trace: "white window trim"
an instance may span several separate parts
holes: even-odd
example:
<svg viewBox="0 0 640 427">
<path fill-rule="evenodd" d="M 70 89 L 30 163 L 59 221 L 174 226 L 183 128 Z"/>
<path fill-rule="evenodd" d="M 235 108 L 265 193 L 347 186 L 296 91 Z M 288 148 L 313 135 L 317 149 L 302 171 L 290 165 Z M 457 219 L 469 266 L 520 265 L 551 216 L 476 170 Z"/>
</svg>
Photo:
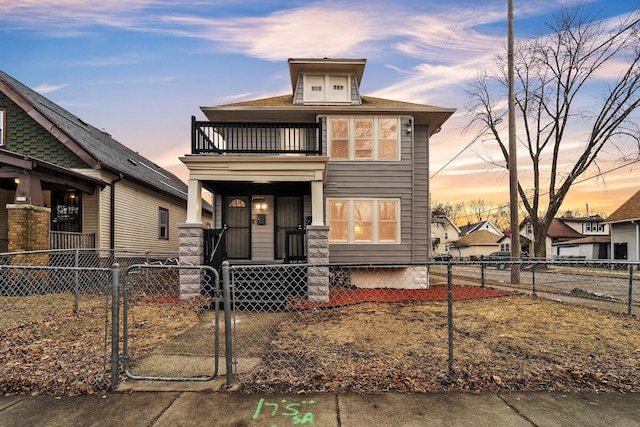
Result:
<svg viewBox="0 0 640 427">
<path fill-rule="evenodd" d="M 6 136 L 6 108 L 2 106 L 0 106 L 0 146 L 5 146 Z"/>
<path fill-rule="evenodd" d="M 326 212 L 327 224 L 331 224 L 331 202 L 342 202 L 348 204 L 348 215 L 347 219 L 348 233 L 348 237 L 347 241 L 331 241 L 331 235 L 329 231 L 329 242 L 332 244 L 355 244 L 360 245 L 365 244 L 388 245 L 394 245 L 401 244 L 401 199 L 397 198 L 328 198 L 326 202 Z M 397 219 L 396 238 L 396 242 L 379 242 L 378 231 L 378 202 L 395 202 L 397 206 L 396 213 Z M 354 210 L 354 201 L 373 201 L 373 206 L 372 211 L 373 215 L 372 222 L 372 227 L 373 237 L 372 241 L 356 241 L 354 234 L 355 215 Z"/>
<path fill-rule="evenodd" d="M 397 116 L 327 116 L 327 152 L 331 161 L 356 161 L 360 162 L 373 161 L 385 161 L 396 162 L 401 160 L 401 117 Z M 334 119 L 349 119 L 349 154 L 347 159 L 332 159 L 331 154 L 332 145 L 331 126 L 330 121 Z M 373 158 L 356 158 L 355 153 L 355 125 L 356 119 L 373 119 Z M 396 133 L 396 159 L 381 159 L 379 156 L 379 119 L 397 119 Z"/>
<path fill-rule="evenodd" d="M 161 240 L 169 240 L 169 210 L 165 208 L 161 207 L 160 206 L 158 213 L 158 238 Z M 166 214 L 165 235 L 163 235 L 162 230 L 163 222 L 162 224 L 162 219 L 163 213 Z"/>
</svg>

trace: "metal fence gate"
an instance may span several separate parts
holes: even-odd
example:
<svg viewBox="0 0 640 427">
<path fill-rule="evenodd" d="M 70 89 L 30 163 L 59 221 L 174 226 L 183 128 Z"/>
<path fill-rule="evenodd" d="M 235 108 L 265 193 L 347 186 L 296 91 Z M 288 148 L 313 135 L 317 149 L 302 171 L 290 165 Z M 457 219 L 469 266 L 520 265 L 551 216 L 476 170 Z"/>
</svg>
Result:
<svg viewBox="0 0 640 427">
<path fill-rule="evenodd" d="M 122 292 L 122 352 L 124 373 L 129 379 L 175 381 L 210 381 L 218 375 L 219 360 L 221 347 L 219 334 L 225 323 L 221 325 L 219 313 L 223 305 L 223 299 L 218 272 L 210 266 L 143 265 L 139 264 L 128 267 L 124 276 L 124 286 Z M 200 276 L 200 296 L 181 300 L 180 289 L 180 276 Z"/>
</svg>

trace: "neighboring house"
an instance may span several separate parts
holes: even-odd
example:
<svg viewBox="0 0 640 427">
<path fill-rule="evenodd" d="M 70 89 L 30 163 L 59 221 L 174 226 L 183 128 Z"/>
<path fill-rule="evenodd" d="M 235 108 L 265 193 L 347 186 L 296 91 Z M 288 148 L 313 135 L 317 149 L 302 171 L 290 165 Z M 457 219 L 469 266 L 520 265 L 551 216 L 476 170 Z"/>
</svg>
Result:
<svg viewBox="0 0 640 427">
<path fill-rule="evenodd" d="M 610 238 L 609 233 L 609 227 L 599 215 L 584 217 L 575 217 L 568 211 L 562 216 L 553 219 L 547 232 L 546 241 L 546 251 L 547 257 L 578 257 L 586 259 L 607 259 L 609 255 Z M 521 236 L 530 240 L 529 248 L 522 247 L 533 256 L 534 235 L 530 221 L 526 220 L 521 223 Z"/>
<path fill-rule="evenodd" d="M 612 258 L 616 259 L 632 261 L 640 261 L 640 190 L 625 202 L 606 219 L 606 223 L 611 226 L 611 250 Z"/>
<path fill-rule="evenodd" d="M 486 256 L 496 251 L 500 251 L 500 245 L 499 241 L 503 238 L 503 235 L 498 235 L 491 231 L 485 229 L 481 229 L 472 232 L 462 237 L 457 241 L 452 243 L 450 250 L 450 254 L 455 257 L 463 259 L 478 259 L 482 256 Z"/>
<path fill-rule="evenodd" d="M 431 221 L 431 231 L 432 253 L 435 254 L 445 254 L 449 253 L 450 245 L 459 239 L 460 231 L 458 227 L 452 222 L 448 216 L 442 215 L 435 215 Z"/>
<path fill-rule="evenodd" d="M 109 134 L 96 128 L 4 73 L 0 73 L 0 251 L 39 250 L 53 248 L 103 248 L 178 252 L 177 224 L 186 222 L 187 186 L 174 175 L 116 141 Z M 211 223 L 210 209 L 205 205 L 204 222 Z"/>
<path fill-rule="evenodd" d="M 229 259 L 268 263 L 288 259 L 287 242 L 292 239 L 289 249 L 306 236 L 305 245 L 309 263 L 344 262 L 387 262 L 402 263 L 426 261 L 430 251 L 428 156 L 429 140 L 453 113 L 455 109 L 363 96 L 359 91 L 366 63 L 365 59 L 288 59 L 292 93 L 280 96 L 212 107 L 200 107 L 209 121 L 192 121 L 192 153 L 180 159 L 190 170 L 188 222 L 194 230 L 200 227 L 198 203 L 203 187 L 214 194 L 216 228 L 226 227 L 226 254 Z"/>
<path fill-rule="evenodd" d="M 470 234 L 475 231 L 482 230 L 488 231 L 499 236 L 503 236 L 502 231 L 494 224 L 490 220 L 481 221 L 476 223 L 469 223 L 465 226 L 459 227 L 461 237 L 462 236 Z"/>
</svg>

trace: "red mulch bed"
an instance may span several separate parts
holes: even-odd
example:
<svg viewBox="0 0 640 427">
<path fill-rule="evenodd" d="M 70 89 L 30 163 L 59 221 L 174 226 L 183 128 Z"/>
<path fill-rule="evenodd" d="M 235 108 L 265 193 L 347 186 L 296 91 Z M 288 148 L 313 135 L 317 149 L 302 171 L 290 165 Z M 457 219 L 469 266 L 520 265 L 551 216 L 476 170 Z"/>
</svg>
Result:
<svg viewBox="0 0 640 427">
<path fill-rule="evenodd" d="M 426 289 L 365 289 L 361 288 L 339 289 L 331 288 L 329 302 L 310 302 L 301 298 L 293 301 L 289 301 L 288 308 L 293 309 L 331 308 L 368 302 L 390 303 L 395 302 L 422 301 L 447 301 L 448 290 L 446 286 L 432 286 Z M 503 291 L 493 289 L 468 286 L 453 286 L 453 301 L 500 297 L 513 295 L 513 292 Z"/>
</svg>

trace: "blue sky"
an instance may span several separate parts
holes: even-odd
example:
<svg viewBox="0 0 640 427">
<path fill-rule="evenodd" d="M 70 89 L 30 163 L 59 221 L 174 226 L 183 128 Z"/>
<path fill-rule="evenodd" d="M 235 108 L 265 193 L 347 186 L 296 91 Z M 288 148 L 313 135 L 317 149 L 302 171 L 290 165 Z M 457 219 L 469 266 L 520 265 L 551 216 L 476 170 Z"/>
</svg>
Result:
<svg viewBox="0 0 640 427">
<path fill-rule="evenodd" d="M 457 113 L 431 141 L 431 173 L 440 169 L 471 141 L 462 131 L 467 122 L 465 84 L 480 69 L 492 66 L 494 54 L 503 52 L 506 41 L 506 0 L 323 1 L 195 0 L 106 0 L 98 3 L 81 0 L 0 0 L 0 68 L 96 127 L 105 129 L 116 139 L 185 179 L 188 173 L 177 157 L 190 151 L 190 115 L 203 118 L 199 107 L 290 93 L 287 57 L 339 57 L 368 58 L 361 91 L 365 95 L 457 108 Z M 478 159 L 478 154 L 488 147 L 470 147 L 432 179 L 432 198 L 441 201 L 458 201 L 482 198 L 497 203 L 508 200 L 508 176 Z M 583 208 L 585 202 L 594 210 L 609 212 L 637 191 L 637 169 L 625 168 L 603 180 L 592 180 L 576 186 L 566 204 L 566 208 Z M 545 20 L 567 2 L 562 0 L 514 0 L 516 37 L 520 39 L 545 32 Z M 616 18 L 639 6 L 636 0 L 590 1 L 604 18 Z"/>
</svg>

